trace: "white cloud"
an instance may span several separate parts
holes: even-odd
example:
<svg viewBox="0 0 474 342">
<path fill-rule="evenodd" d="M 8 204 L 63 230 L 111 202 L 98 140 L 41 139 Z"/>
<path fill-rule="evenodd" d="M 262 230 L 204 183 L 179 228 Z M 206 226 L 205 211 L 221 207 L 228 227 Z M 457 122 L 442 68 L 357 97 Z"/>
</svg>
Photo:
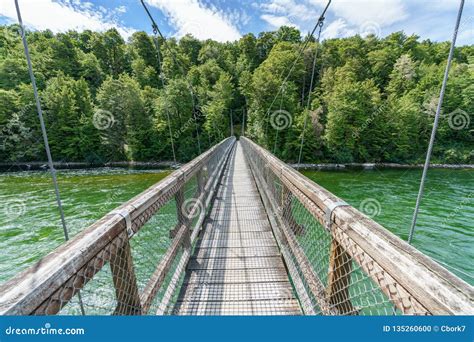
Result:
<svg viewBox="0 0 474 342">
<path fill-rule="evenodd" d="M 260 4 L 260 8 L 264 13 L 268 15 L 279 16 L 284 16 L 289 17 L 288 21 L 313 21 L 317 19 L 318 15 L 314 6 L 304 4 L 300 1 L 290 0 L 272 0 L 269 2 Z"/>
<path fill-rule="evenodd" d="M 335 15 L 344 19 L 350 24 L 361 26 L 368 22 L 375 23 L 382 27 L 387 26 L 406 19 L 408 15 L 406 11 L 405 6 L 402 0 L 347 0 L 345 1 L 334 1 L 331 5 L 330 9 Z"/>
<path fill-rule="evenodd" d="M 264 14 L 259 17 L 268 23 L 275 28 L 278 28 L 282 26 L 290 26 L 298 28 L 297 25 L 293 24 L 287 17 L 283 16 L 277 16 L 266 14 Z"/>
<path fill-rule="evenodd" d="M 24 0 L 20 2 L 20 7 L 24 24 L 28 27 L 41 30 L 48 29 L 54 32 L 64 32 L 68 30 L 74 30 L 81 31 L 88 29 L 95 31 L 103 31 L 115 27 L 122 36 L 126 38 L 130 36 L 135 30 L 131 28 L 125 27 L 94 10 L 90 2 L 81 3 L 80 1 L 76 0 L 71 4 L 70 2 L 56 2 L 52 0 Z M 0 6 L 0 15 L 8 18 L 15 22 L 17 18 L 14 1 L 2 1 L 2 6 Z"/>
<path fill-rule="evenodd" d="M 213 39 L 221 42 L 237 40 L 241 37 L 240 32 L 226 15 L 214 7 L 212 8 L 206 7 L 197 0 L 147 0 L 147 3 L 161 10 L 169 18 L 170 22 L 177 30 L 175 36 L 179 38 L 190 32 L 195 37 L 202 40 L 207 39 Z"/>
<path fill-rule="evenodd" d="M 349 28 L 345 20 L 340 18 L 332 22 L 323 30 L 321 35 L 323 39 L 327 39 L 339 37 L 346 37 L 354 35 L 356 33 L 353 29 Z"/>
<path fill-rule="evenodd" d="M 116 8 L 116 11 L 120 13 L 126 13 L 127 11 L 127 10 L 126 6 L 120 6 Z"/>
</svg>

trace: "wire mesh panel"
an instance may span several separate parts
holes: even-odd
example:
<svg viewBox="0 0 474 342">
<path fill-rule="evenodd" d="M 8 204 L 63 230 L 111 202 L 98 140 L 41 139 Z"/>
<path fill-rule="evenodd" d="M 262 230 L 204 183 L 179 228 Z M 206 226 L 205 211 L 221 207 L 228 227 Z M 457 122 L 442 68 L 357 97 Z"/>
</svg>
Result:
<svg viewBox="0 0 474 342">
<path fill-rule="evenodd" d="M 253 172 L 272 224 L 272 228 L 287 266 L 305 314 L 344 315 L 440 314 L 474 314 L 473 291 L 472 287 L 425 256 L 346 203 L 289 167 L 270 153 L 243 136 L 241 141 L 245 154 Z"/>
<path fill-rule="evenodd" d="M 175 288 L 183 277 L 181 271 L 195 241 L 224 165 L 236 138 L 228 138 L 212 148 L 150 188 L 110 213 L 28 269 L 1 286 L 0 314 L 44 314 L 133 315 L 156 314 L 163 302 L 168 303 L 176 301 Z"/>
</svg>

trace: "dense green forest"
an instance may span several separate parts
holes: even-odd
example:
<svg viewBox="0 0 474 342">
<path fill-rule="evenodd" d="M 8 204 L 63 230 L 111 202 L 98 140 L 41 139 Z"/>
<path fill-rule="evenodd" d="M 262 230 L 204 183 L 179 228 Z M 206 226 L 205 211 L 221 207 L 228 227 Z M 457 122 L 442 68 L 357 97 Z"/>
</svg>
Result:
<svg viewBox="0 0 474 342">
<path fill-rule="evenodd" d="M 110 161 L 151 161 L 172 160 L 171 139 L 176 147 L 178 161 L 188 160 L 230 134 L 230 117 L 234 123 L 234 133 L 239 134 L 245 112 L 245 133 L 286 161 L 296 162 L 303 133 L 305 141 L 302 161 L 307 162 L 418 162 L 424 158 L 449 47 L 447 42 L 437 43 L 396 32 L 384 38 L 372 36 L 325 40 L 318 46 L 313 40 L 300 58 L 296 58 L 304 36 L 295 28 L 281 27 L 278 31 L 244 35 L 239 41 L 224 43 L 198 40 L 189 35 L 179 39 L 155 40 L 144 32 L 136 32 L 126 42 L 115 29 L 101 33 L 88 31 L 54 34 L 49 31 L 32 31 L 27 34 L 34 69 L 40 91 L 52 153 L 55 160 L 99 162 Z M 0 41 L 0 161 L 8 162 L 46 160 L 37 115 L 18 26 L 3 26 Z M 434 152 L 434 160 L 449 163 L 474 163 L 474 45 L 456 48 Z M 313 61 L 317 51 L 313 89 L 310 89 Z M 280 93 L 279 88 L 290 70 L 290 74 Z"/>
</svg>

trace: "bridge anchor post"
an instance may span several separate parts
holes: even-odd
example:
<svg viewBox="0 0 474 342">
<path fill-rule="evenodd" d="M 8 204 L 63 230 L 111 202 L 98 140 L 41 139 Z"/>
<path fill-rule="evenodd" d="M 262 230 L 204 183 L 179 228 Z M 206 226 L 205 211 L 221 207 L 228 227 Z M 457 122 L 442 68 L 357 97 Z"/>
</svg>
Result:
<svg viewBox="0 0 474 342">
<path fill-rule="evenodd" d="M 118 249 L 115 255 L 111 258 L 110 263 L 116 295 L 117 304 L 114 315 L 142 315 L 142 310 L 132 257 L 130 245 L 128 237 L 125 237 L 125 242 L 123 246 Z"/>
</svg>

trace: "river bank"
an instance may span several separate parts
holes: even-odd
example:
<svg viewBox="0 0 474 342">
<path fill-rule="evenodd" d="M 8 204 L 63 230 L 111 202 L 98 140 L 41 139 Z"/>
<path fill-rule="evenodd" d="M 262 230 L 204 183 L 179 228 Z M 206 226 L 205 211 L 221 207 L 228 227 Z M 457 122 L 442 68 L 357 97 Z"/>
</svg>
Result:
<svg viewBox="0 0 474 342">
<path fill-rule="evenodd" d="M 95 163 L 81 162 L 54 162 L 55 169 L 61 170 L 65 170 L 101 168 L 105 168 L 116 167 L 134 169 L 176 169 L 183 165 L 183 163 L 175 163 L 172 161 L 148 162 L 123 161 L 121 162 Z M 345 164 L 325 163 L 302 163 L 300 164 L 287 164 L 294 168 L 302 171 L 332 170 L 357 169 L 362 170 L 385 169 L 422 169 L 424 164 L 409 164 L 387 163 L 349 163 Z M 5 171 L 28 171 L 47 170 L 48 166 L 47 162 L 21 162 L 17 163 L 0 163 L 0 172 Z M 429 168 L 436 169 L 474 169 L 474 164 L 446 164 L 432 163 Z"/>
<path fill-rule="evenodd" d="M 358 169 L 368 170 L 379 169 L 422 169 L 424 165 L 422 164 L 408 164 L 386 163 L 359 163 L 337 164 L 326 163 L 318 164 L 305 164 L 288 164 L 292 167 L 299 170 L 315 171 L 318 170 L 336 170 L 351 169 L 349 170 Z M 474 169 L 474 164 L 440 164 L 434 163 L 430 164 L 430 168 L 435 169 Z"/>
<path fill-rule="evenodd" d="M 74 170 L 100 168 L 111 168 L 115 167 L 133 169 L 178 169 L 182 164 L 171 161 L 149 162 L 121 161 L 123 162 L 94 163 L 84 162 L 54 162 L 54 168 L 58 170 Z M 0 172 L 5 171 L 11 172 L 14 171 L 33 171 L 48 170 L 48 162 L 20 162 L 18 163 L 0 163 Z"/>
</svg>

